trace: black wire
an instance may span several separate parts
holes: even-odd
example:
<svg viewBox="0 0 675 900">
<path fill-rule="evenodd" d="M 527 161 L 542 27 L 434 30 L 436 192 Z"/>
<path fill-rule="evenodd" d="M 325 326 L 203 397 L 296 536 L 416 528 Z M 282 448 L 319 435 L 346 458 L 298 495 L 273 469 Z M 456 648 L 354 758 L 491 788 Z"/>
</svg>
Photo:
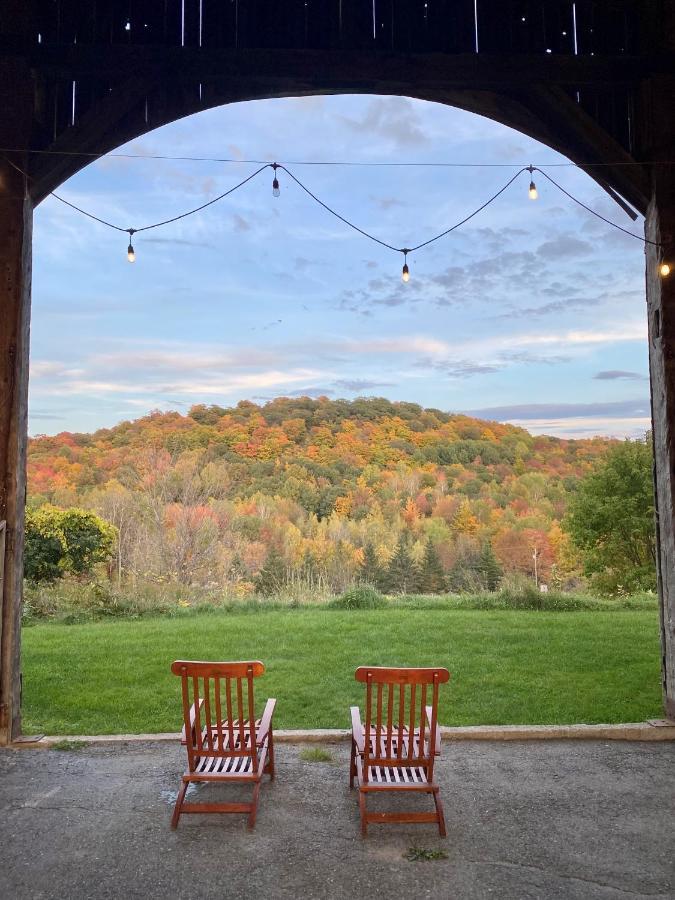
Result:
<svg viewBox="0 0 675 900">
<path fill-rule="evenodd" d="M 571 194 L 546 173 L 543 169 L 533 166 L 533 170 L 539 172 L 560 191 L 579 206 L 607 224 L 640 241 L 644 244 L 661 247 L 661 243 L 650 240 L 641 235 L 632 232 L 606 218 L 588 206 Z"/>
<path fill-rule="evenodd" d="M 233 187 L 211 200 L 194 209 L 166 220 L 137 229 L 133 229 L 136 233 L 145 231 L 168 224 L 172 223 L 196 213 L 216 203 L 240 188 L 253 179 L 265 169 L 271 166 L 267 162 L 246 178 Z"/>
<path fill-rule="evenodd" d="M 0 153 L 27 153 L 41 155 L 66 156 L 77 156 L 98 159 L 103 157 L 148 160 L 186 161 L 242 164 L 263 165 L 271 165 L 271 160 L 249 159 L 241 159 L 225 157 L 179 156 L 153 154 L 111 153 L 105 154 L 81 151 L 59 151 L 32 149 L 0 148 Z M 516 164 L 507 163 L 447 162 L 387 162 L 336 160 L 323 161 L 319 160 L 287 160 L 285 165 L 308 166 L 380 167 L 433 167 L 486 168 L 514 168 Z M 662 160 L 653 161 L 644 161 L 588 162 L 580 163 L 569 162 L 565 163 L 547 163 L 547 168 L 558 168 L 571 167 L 584 169 L 590 167 L 625 167 L 655 165 L 675 165 L 675 161 Z"/>
<path fill-rule="evenodd" d="M 196 208 L 171 218 L 139 228 L 134 229 L 128 228 L 123 228 L 100 218 L 84 210 L 56 194 L 51 191 L 51 196 L 84 215 L 102 224 L 119 231 L 135 234 L 169 224 L 194 214 L 216 203 L 243 186 L 271 165 L 266 163 L 239 183 L 218 196 Z"/>
<path fill-rule="evenodd" d="M 343 223 L 363 236 L 382 246 L 395 252 L 402 253 L 407 260 L 407 255 L 423 248 L 449 234 L 470 220 L 496 200 L 524 171 L 539 172 L 552 184 L 566 196 L 585 210 L 605 223 L 638 240 L 644 244 L 659 247 L 664 245 L 632 232 L 606 218 L 585 204 L 560 185 L 540 167 L 530 166 L 522 168 L 511 177 L 496 193 L 470 214 L 449 228 L 429 239 L 411 248 L 399 248 L 380 239 L 361 228 L 343 216 L 323 201 L 304 184 L 284 165 L 266 162 L 246 178 L 225 192 L 198 207 L 171 218 L 136 229 L 117 226 L 90 213 L 52 192 L 51 196 L 80 213 L 115 230 L 132 234 L 149 230 L 178 221 L 194 214 L 218 202 L 246 184 L 267 168 L 281 169 L 311 198 L 324 209 Z M 15 169 L 27 177 L 27 173 L 8 160 Z"/>
<path fill-rule="evenodd" d="M 55 193 L 51 192 L 50 195 L 67 206 L 92 219 L 115 230 L 122 232 L 126 232 L 129 230 L 116 225 L 115 225 L 92 214 L 80 208 L 71 202 L 66 200 Z"/>
<path fill-rule="evenodd" d="M 395 252 L 402 252 L 402 250 L 382 240 L 367 232 L 348 220 L 321 200 L 283 165 L 279 165 L 278 168 L 286 172 L 292 180 L 318 204 L 349 227 L 382 246 Z"/>
<path fill-rule="evenodd" d="M 529 169 L 523 168 L 518 172 L 496 193 L 488 200 L 473 212 L 456 224 L 441 233 L 414 247 L 410 248 L 408 252 L 414 252 L 440 239 L 458 228 L 467 222 L 493 202 L 524 172 Z"/>
</svg>

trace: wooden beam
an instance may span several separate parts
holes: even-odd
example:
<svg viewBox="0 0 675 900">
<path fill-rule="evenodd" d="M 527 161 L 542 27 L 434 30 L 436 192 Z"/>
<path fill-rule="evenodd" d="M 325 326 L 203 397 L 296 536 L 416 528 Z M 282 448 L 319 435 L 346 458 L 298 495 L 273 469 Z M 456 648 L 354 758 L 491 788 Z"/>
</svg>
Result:
<svg viewBox="0 0 675 900">
<path fill-rule="evenodd" d="M 321 80 L 329 76 L 344 78 L 347 73 L 353 78 L 394 79 L 402 67 L 415 70 L 417 83 L 442 81 L 446 85 L 484 87 L 524 86 L 535 83 L 575 86 L 590 85 L 631 85 L 652 74 L 672 72 L 673 62 L 669 55 L 628 56 L 604 56 L 518 53 L 502 54 L 463 53 L 455 54 L 363 50 L 275 49 L 244 49 L 121 44 L 91 45 L 83 44 L 22 46 L 14 42 L 4 47 L 0 46 L 0 53 L 22 55 L 34 71 L 46 76 L 67 80 L 92 78 L 114 80 L 132 71 L 160 71 L 189 80 L 204 80 L 255 75 L 294 78 L 313 70 Z"/>
<path fill-rule="evenodd" d="M 0 616 L 0 744 L 7 744 L 20 733 L 21 678 L 20 673 L 20 641 L 23 565 L 24 512 L 26 485 L 25 468 L 26 460 L 31 269 L 32 209 L 25 178 L 4 158 L 0 160 L 0 520 L 7 520 Z M 30 74 L 24 65 L 7 60 L 0 62 L 0 139 L 29 143 L 33 106 Z M 16 162 L 26 165 L 25 157 L 17 155 Z"/>
<path fill-rule="evenodd" d="M 651 241 L 663 244 L 664 250 L 648 245 L 646 276 L 653 439 L 657 546 L 657 567 L 660 602 L 663 698 L 666 715 L 675 719 L 675 166 L 654 166 L 651 171 L 651 197 L 645 223 L 646 236 Z M 645 87 L 645 104 L 649 110 L 651 151 L 666 153 L 671 159 L 675 153 L 675 123 L 672 118 L 672 111 L 675 106 L 675 79 L 657 79 Z M 671 275 L 665 278 L 659 274 L 659 264 L 664 258 L 670 262 L 672 269 Z"/>
</svg>

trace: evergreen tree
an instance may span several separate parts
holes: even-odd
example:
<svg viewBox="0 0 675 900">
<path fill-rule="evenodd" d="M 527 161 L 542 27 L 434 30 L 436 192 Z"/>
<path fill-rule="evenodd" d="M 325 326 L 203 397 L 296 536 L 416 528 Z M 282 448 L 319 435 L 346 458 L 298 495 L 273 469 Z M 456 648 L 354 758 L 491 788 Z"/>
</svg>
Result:
<svg viewBox="0 0 675 900">
<path fill-rule="evenodd" d="M 276 549 L 272 547 L 269 552 L 266 562 L 255 579 L 255 589 L 256 593 L 265 596 L 272 596 L 280 591 L 286 583 L 286 568 L 283 559 Z"/>
<path fill-rule="evenodd" d="M 425 548 L 425 552 L 421 567 L 419 582 L 419 588 L 422 593 L 436 594 L 443 593 L 446 589 L 446 580 L 442 564 L 430 537 Z"/>
<path fill-rule="evenodd" d="M 364 556 L 359 575 L 359 580 L 364 583 L 369 584 L 377 588 L 383 588 L 383 579 L 384 573 L 377 558 L 373 544 L 369 542 L 364 546 Z"/>
<path fill-rule="evenodd" d="M 403 594 L 415 592 L 418 588 L 419 582 L 419 572 L 410 554 L 406 538 L 403 534 L 399 540 L 396 550 L 387 567 L 385 578 L 385 590 L 389 593 L 399 593 Z"/>
<path fill-rule="evenodd" d="M 488 541 L 483 544 L 477 563 L 477 567 L 482 577 L 483 582 L 488 591 L 495 591 L 503 574 L 503 570 L 498 561 L 493 551 L 490 541 Z"/>
</svg>

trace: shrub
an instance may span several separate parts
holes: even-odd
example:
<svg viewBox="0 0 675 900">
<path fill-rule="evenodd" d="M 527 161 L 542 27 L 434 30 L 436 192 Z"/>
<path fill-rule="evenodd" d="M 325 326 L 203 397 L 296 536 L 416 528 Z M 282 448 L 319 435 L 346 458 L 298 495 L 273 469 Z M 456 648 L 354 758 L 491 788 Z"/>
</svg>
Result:
<svg viewBox="0 0 675 900">
<path fill-rule="evenodd" d="M 361 584 L 351 588 L 339 597 L 334 599 L 328 604 L 329 608 L 346 610 L 365 609 L 375 609 L 384 607 L 388 604 L 386 600 L 373 586 Z"/>
</svg>

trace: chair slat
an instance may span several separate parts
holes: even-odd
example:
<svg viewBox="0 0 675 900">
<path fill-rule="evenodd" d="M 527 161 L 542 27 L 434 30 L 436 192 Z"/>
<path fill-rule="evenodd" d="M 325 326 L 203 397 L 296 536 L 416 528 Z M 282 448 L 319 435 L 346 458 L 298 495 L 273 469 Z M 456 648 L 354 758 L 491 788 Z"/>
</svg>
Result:
<svg viewBox="0 0 675 900">
<path fill-rule="evenodd" d="M 367 681 L 366 694 L 366 713 L 364 749 L 364 779 L 367 781 L 369 777 L 370 738 L 372 713 L 372 679 L 369 677 Z"/>
<path fill-rule="evenodd" d="M 419 742 L 419 749 L 422 754 L 424 751 L 425 728 L 426 720 L 426 705 L 427 685 L 423 684 L 421 687 L 420 720 L 419 735 L 420 733 Z"/>
<path fill-rule="evenodd" d="M 236 680 L 237 704 L 237 710 L 238 714 L 237 716 L 239 732 L 240 749 L 243 749 L 245 745 L 244 722 L 243 697 L 242 680 L 240 676 Z"/>
<path fill-rule="evenodd" d="M 256 752 L 256 735 L 255 714 L 253 694 L 253 674 L 251 669 L 247 675 L 248 689 L 248 718 L 250 741 L 250 752 L 252 757 Z"/>
<path fill-rule="evenodd" d="M 403 739 L 404 729 L 405 707 L 405 700 L 406 686 L 400 683 L 399 688 L 399 701 L 398 726 L 397 759 L 402 760 L 403 758 Z"/>
<path fill-rule="evenodd" d="M 214 679 L 214 694 L 216 714 L 217 742 L 219 748 L 223 751 L 224 747 L 222 724 L 221 684 L 220 676 L 216 675 Z"/>
<path fill-rule="evenodd" d="M 413 738 L 415 729 L 415 706 L 416 686 L 413 682 L 411 685 L 410 712 L 409 741 L 408 752 L 408 762 L 412 761 L 414 753 L 414 742 Z"/>
<path fill-rule="evenodd" d="M 207 675 L 203 678 L 204 686 L 204 709 L 207 743 L 208 747 L 212 751 L 214 750 L 211 714 L 210 693 L 211 693 L 211 682 Z"/>
<path fill-rule="evenodd" d="M 197 751 L 201 750 L 203 746 L 202 740 L 201 719 L 199 685 L 199 679 L 197 675 L 192 675 L 193 700 L 195 711 L 195 723 L 194 732 L 196 739 Z"/>
<path fill-rule="evenodd" d="M 387 730 L 386 753 L 387 756 L 391 756 L 392 732 L 392 724 L 394 685 L 390 682 L 388 691 L 387 710 Z"/>
<path fill-rule="evenodd" d="M 383 685 L 380 683 L 377 684 L 377 711 L 375 755 L 379 756 L 381 752 L 382 724 L 383 724 Z"/>
<path fill-rule="evenodd" d="M 226 678 L 226 704 L 227 716 L 228 732 L 229 746 L 233 748 L 234 744 L 233 717 L 232 710 L 231 685 L 231 679 L 228 675 Z"/>
</svg>

